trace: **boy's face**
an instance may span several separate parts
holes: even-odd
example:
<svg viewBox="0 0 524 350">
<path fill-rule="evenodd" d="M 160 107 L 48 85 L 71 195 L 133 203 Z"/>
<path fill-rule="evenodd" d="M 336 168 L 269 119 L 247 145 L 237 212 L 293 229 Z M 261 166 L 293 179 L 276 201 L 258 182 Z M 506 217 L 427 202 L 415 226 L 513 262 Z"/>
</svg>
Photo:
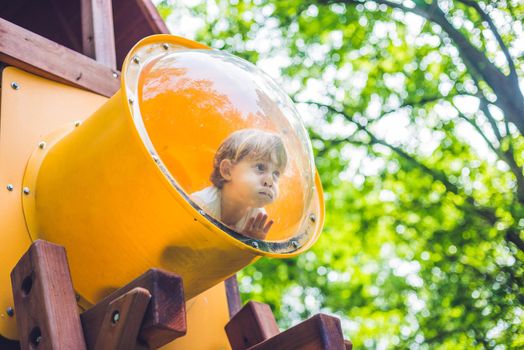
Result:
<svg viewBox="0 0 524 350">
<path fill-rule="evenodd" d="M 279 190 L 279 181 L 281 169 L 273 162 L 269 160 L 255 160 L 245 159 L 233 165 L 230 160 L 223 160 L 225 166 L 225 170 L 222 174 L 227 181 L 225 185 L 230 187 L 228 193 L 236 198 L 231 199 L 243 202 L 246 206 L 253 207 L 262 207 L 275 201 L 278 196 Z"/>
</svg>

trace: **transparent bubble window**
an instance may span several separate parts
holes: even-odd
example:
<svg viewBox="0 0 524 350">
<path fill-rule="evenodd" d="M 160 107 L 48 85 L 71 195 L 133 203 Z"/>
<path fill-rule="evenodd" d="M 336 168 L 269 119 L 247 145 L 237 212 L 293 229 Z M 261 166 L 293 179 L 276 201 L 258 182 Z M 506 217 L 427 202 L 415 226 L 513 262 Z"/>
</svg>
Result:
<svg viewBox="0 0 524 350">
<path fill-rule="evenodd" d="M 271 135 L 277 135 L 284 145 L 287 161 L 286 169 L 279 174 L 278 193 L 268 205 L 261 205 L 267 213 L 268 219 L 274 222 L 265 239 L 269 241 L 287 240 L 297 235 L 308 215 L 314 194 L 314 177 L 315 171 L 310 142 L 299 115 L 289 97 L 265 74 L 251 63 L 221 51 L 198 49 L 182 49 L 153 58 L 142 66 L 138 78 L 138 101 L 143 123 L 156 152 L 180 188 L 190 198 L 194 193 L 213 186 L 210 177 L 213 171 L 214 158 L 221 144 L 236 132 L 247 130 L 259 130 Z M 207 213 L 216 219 L 222 220 L 212 213 Z M 201 203 L 192 203 L 201 208 Z"/>
</svg>

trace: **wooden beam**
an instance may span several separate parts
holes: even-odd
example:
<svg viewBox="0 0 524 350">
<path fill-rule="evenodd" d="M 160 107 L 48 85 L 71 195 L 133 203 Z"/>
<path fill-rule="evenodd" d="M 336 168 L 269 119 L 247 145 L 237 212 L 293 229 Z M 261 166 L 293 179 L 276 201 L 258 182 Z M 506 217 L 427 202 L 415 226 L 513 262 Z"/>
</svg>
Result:
<svg viewBox="0 0 524 350">
<path fill-rule="evenodd" d="M 119 73 L 83 55 L 0 18 L 0 61 L 27 71 L 56 81 L 83 88 L 108 97 L 112 96 L 120 87 Z"/>
<path fill-rule="evenodd" d="M 12 285 L 19 336 L 22 349 L 29 349 L 86 349 L 84 337 L 77 309 L 75 295 L 70 277 L 68 264 L 64 247 L 37 239 L 19 261 L 11 273 Z"/>
<path fill-rule="evenodd" d="M 238 287 L 238 283 L 236 275 L 234 275 L 225 280 L 226 295 L 228 304 L 229 315 L 230 319 L 238 312 L 239 312 L 242 306 L 242 303 Z"/>
<path fill-rule="evenodd" d="M 230 344 L 233 350 L 245 350 L 270 338 L 276 335 L 280 332 L 274 316 L 268 304 L 250 301 L 228 322 L 225 328 Z"/>
<path fill-rule="evenodd" d="M 115 42 L 113 22 L 112 0 L 81 0 L 82 28 L 82 45 L 84 54 L 90 57 L 114 70 L 116 69 L 116 57 Z"/>
<path fill-rule="evenodd" d="M 112 301 L 137 287 L 141 287 L 149 291 L 152 297 L 143 320 L 138 339 L 146 344 L 151 348 L 157 348 L 164 345 L 181 336 L 185 335 L 186 331 L 186 325 L 185 302 L 182 283 L 182 279 L 178 276 L 172 273 L 158 269 L 151 269 L 125 286 L 112 293 L 90 309 L 81 314 L 82 324 L 88 348 L 95 346 L 92 342 L 97 339 L 101 329 L 101 322 L 104 318 L 107 310 Z"/>
<path fill-rule="evenodd" d="M 137 287 L 114 300 L 110 303 L 103 319 L 100 331 L 95 342 L 94 350 L 124 350 L 136 348 L 137 338 L 144 315 L 151 298 L 151 294 L 144 288 Z"/>
<path fill-rule="evenodd" d="M 154 33 L 163 34 L 169 34 L 169 31 L 165 23 L 162 19 L 155 6 L 151 0 L 135 0 L 138 6 L 144 17 L 148 23 L 151 29 Z"/>
<path fill-rule="evenodd" d="M 309 319 L 269 339 L 263 342 L 249 348 L 249 350 L 292 350 L 296 349 L 321 350 L 346 350 L 346 345 L 343 336 L 339 319 L 323 314 L 317 314 Z"/>
</svg>

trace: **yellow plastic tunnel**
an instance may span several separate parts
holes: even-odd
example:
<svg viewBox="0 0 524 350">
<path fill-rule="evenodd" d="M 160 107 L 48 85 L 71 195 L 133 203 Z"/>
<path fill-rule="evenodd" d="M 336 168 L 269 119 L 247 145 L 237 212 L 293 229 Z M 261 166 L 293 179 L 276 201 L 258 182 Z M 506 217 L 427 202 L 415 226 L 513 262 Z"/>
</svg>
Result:
<svg viewBox="0 0 524 350">
<path fill-rule="evenodd" d="M 144 39 L 133 48 L 123 65 L 121 90 L 87 120 L 49 135 L 31 157 L 23 181 L 35 190 L 23 198 L 24 213 L 33 240 L 40 238 L 63 245 L 67 250 L 74 286 L 87 304 L 93 303 L 152 267 L 160 267 L 177 273 L 183 277 L 186 299 L 191 298 L 228 277 L 261 256 L 290 257 L 307 250 L 319 236 L 323 224 L 324 210 L 322 189 L 315 169 L 310 142 L 305 129 L 291 100 L 274 82 L 253 65 L 234 56 L 179 37 L 160 35 Z M 208 213 L 190 198 L 190 194 L 209 186 L 215 153 L 222 142 L 232 133 L 244 129 L 259 129 L 278 135 L 283 141 L 288 158 L 286 169 L 280 176 L 279 198 L 264 208 L 274 223 L 266 238 L 262 240 L 241 234 Z"/>
</svg>

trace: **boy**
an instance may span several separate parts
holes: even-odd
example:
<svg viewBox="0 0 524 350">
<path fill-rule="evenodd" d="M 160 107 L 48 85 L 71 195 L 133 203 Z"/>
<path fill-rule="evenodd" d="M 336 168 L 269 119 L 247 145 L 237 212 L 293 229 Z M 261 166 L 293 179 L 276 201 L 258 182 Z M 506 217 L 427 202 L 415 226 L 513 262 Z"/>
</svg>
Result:
<svg viewBox="0 0 524 350">
<path fill-rule="evenodd" d="M 220 220 L 226 225 L 238 232 L 253 238 L 264 239 L 273 224 L 273 219 L 267 222 L 268 216 L 263 207 L 275 201 L 278 196 L 279 179 L 287 164 L 287 156 L 282 139 L 276 134 L 254 129 L 242 129 L 231 134 L 219 147 L 214 159 L 214 168 L 210 178 L 213 185 L 190 195 L 191 199 L 204 209 L 208 214 Z"/>
</svg>

